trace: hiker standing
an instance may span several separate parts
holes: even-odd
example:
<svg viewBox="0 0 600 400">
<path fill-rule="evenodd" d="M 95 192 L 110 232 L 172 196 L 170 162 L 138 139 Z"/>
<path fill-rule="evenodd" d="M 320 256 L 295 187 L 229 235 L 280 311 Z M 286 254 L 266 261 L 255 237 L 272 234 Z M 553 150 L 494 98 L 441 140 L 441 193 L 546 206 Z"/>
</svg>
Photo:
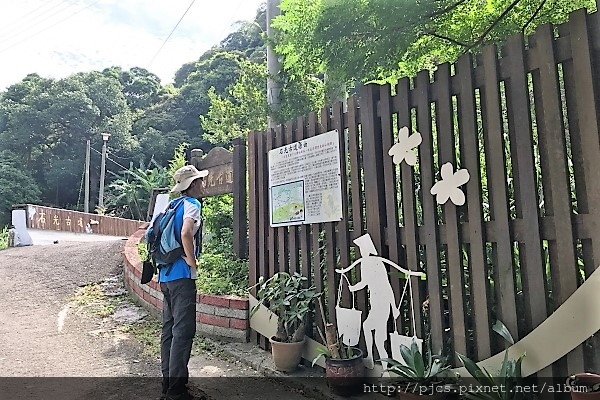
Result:
<svg viewBox="0 0 600 400">
<path fill-rule="evenodd" d="M 163 379 L 162 392 L 162 399 L 171 400 L 191 400 L 196 398 L 189 393 L 186 386 L 189 377 L 188 366 L 193 341 L 196 331 L 196 289 L 197 269 L 196 258 L 199 253 L 198 238 L 201 233 L 199 229 L 201 222 L 201 205 L 198 199 L 201 193 L 202 179 L 208 175 L 208 170 L 198 171 L 193 165 L 186 165 L 175 172 L 173 177 L 176 183 L 171 192 L 181 192 L 183 200 L 176 209 L 174 217 L 174 230 L 175 238 L 182 246 L 185 254 L 173 263 L 160 268 L 158 278 L 162 292 L 164 296 L 163 303 L 161 345 L 161 366 Z"/>
</svg>

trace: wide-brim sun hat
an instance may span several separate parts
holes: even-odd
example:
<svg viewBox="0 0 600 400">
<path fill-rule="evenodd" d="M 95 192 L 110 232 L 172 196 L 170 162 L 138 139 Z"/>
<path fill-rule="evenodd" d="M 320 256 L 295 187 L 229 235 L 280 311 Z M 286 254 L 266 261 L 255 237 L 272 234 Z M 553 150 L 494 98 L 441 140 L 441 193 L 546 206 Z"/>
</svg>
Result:
<svg viewBox="0 0 600 400">
<path fill-rule="evenodd" d="M 206 177 L 209 173 L 208 170 L 203 170 L 199 171 L 192 165 L 187 165 L 180 168 L 174 173 L 173 177 L 176 183 L 176 184 L 171 190 L 171 192 L 180 192 L 188 189 L 192 182 L 197 179 Z"/>
</svg>

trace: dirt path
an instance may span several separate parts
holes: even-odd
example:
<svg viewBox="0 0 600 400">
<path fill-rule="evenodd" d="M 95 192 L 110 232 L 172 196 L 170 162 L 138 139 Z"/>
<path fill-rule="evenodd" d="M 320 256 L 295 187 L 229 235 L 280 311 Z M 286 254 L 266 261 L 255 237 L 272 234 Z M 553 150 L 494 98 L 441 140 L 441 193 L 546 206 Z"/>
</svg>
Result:
<svg viewBox="0 0 600 400">
<path fill-rule="evenodd" d="M 82 286 L 103 281 L 110 277 L 110 282 L 120 284 L 123 241 L 92 243 L 61 242 L 55 245 L 33 246 L 0 251 L 0 377 L 0 393 L 9 395 L 6 399 L 126 399 L 130 400 L 159 398 L 160 390 L 160 378 L 159 359 L 142 352 L 143 348 L 133 335 L 117 328 L 119 324 L 110 316 L 101 317 L 92 315 L 74 303 L 72 296 Z M 193 384 L 200 387 L 211 399 L 278 399 L 303 400 L 307 398 L 300 393 L 261 377 L 259 373 L 231 360 L 216 357 L 209 352 L 192 356 L 189 374 L 194 377 Z"/>
</svg>

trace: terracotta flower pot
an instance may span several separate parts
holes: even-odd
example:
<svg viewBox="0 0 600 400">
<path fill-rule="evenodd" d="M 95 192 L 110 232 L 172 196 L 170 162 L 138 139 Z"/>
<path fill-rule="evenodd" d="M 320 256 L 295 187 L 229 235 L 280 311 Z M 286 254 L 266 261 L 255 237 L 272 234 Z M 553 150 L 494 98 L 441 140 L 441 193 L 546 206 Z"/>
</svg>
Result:
<svg viewBox="0 0 600 400">
<path fill-rule="evenodd" d="M 588 373 L 582 373 L 574 375 L 567 380 L 567 386 L 570 386 L 571 400 L 600 400 L 600 375 Z"/>
<path fill-rule="evenodd" d="M 362 393 L 364 389 L 363 385 L 366 374 L 363 359 L 363 354 L 361 350 L 357 348 L 353 348 L 353 356 L 348 359 L 333 359 L 327 356 L 325 360 L 327 382 L 332 391 L 341 396 L 351 396 L 355 394 Z"/>
<path fill-rule="evenodd" d="M 303 352 L 305 342 L 305 338 L 300 342 L 287 343 L 274 340 L 270 338 L 272 356 L 275 366 L 279 371 L 286 372 L 291 372 L 295 370 L 300 362 Z"/>
</svg>

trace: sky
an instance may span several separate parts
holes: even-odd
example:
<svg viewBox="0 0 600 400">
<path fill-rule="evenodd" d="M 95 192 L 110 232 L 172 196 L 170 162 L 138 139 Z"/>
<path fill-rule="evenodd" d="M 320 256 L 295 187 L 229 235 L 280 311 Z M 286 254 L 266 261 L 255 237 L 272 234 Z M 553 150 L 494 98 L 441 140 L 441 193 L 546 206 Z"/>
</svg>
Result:
<svg viewBox="0 0 600 400">
<path fill-rule="evenodd" d="M 202 54 L 237 29 L 236 21 L 253 21 L 257 8 L 266 0 L 41 0 L 0 0 L 0 91 L 20 81 L 29 73 L 37 73 L 43 77 L 59 79 L 78 72 L 99 71 L 112 66 L 119 66 L 123 68 L 142 67 L 159 76 L 163 84 L 172 82 L 175 73 L 184 63 L 197 60 Z M 183 18 L 169 39 L 165 41 L 183 15 Z"/>
</svg>

